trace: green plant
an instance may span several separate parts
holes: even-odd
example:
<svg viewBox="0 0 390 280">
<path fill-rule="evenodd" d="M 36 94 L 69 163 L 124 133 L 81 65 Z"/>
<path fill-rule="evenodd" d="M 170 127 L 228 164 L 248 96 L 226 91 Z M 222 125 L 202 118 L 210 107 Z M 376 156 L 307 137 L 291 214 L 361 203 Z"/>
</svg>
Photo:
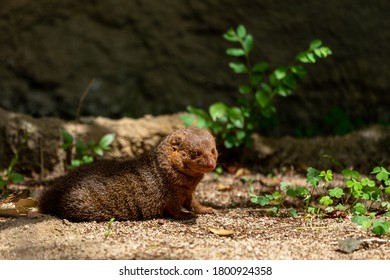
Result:
<svg viewBox="0 0 390 280">
<path fill-rule="evenodd" d="M 7 168 L 0 175 L 0 197 L 4 198 L 8 196 L 7 185 L 11 183 L 19 183 L 24 181 L 24 176 L 21 174 L 15 171 L 15 166 L 19 164 L 20 162 L 20 153 L 26 146 L 27 141 L 29 137 L 29 135 L 28 134 L 24 134 L 19 145 L 18 150 L 17 148 Z"/>
<path fill-rule="evenodd" d="M 111 218 L 107 225 L 107 228 L 105 232 L 105 238 L 108 238 L 111 233 L 111 229 L 112 225 L 115 220 L 115 218 Z"/>
<path fill-rule="evenodd" d="M 71 168 L 77 167 L 81 165 L 90 163 L 94 161 L 94 155 L 103 156 L 105 151 L 110 150 L 110 147 L 115 138 L 115 134 L 107 134 L 102 137 L 97 144 L 93 139 L 87 143 L 81 140 L 77 140 L 67 131 L 63 129 L 59 129 L 62 137 L 62 144 L 63 145 L 59 146 L 67 152 L 67 161 Z"/>
<path fill-rule="evenodd" d="M 337 187 L 332 185 L 333 177 L 333 173 L 330 169 L 321 171 L 311 167 L 308 169 L 306 179 L 309 186 L 297 186 L 283 181 L 280 186 L 280 191 L 269 194 L 258 196 L 253 193 L 250 194 L 252 202 L 262 206 L 271 205 L 279 210 L 280 207 L 284 207 L 284 203 L 288 197 L 303 200 L 305 207 L 305 212 L 309 214 L 332 216 L 332 213 L 349 211 L 353 216 L 352 221 L 367 229 L 371 229 L 374 234 L 381 235 L 389 233 L 390 226 L 390 222 L 385 220 L 376 218 L 378 212 L 385 213 L 384 216 L 390 217 L 390 201 L 388 200 L 390 193 L 390 173 L 384 166 L 378 166 L 373 169 L 371 173 L 375 178 L 363 176 L 357 171 L 348 169 L 344 169 L 342 173 L 345 183 L 345 187 Z M 296 214 L 293 208 L 288 214 Z M 318 198 L 317 201 L 313 201 L 314 196 Z"/>
<path fill-rule="evenodd" d="M 8 193 L 6 188 L 9 183 L 19 183 L 24 181 L 24 177 L 23 175 L 19 173 L 14 171 L 14 166 L 18 163 L 19 157 L 18 159 L 18 154 L 15 154 L 10 163 L 8 167 L 3 173 L 0 177 L 0 197 L 4 197 L 8 196 Z"/>
<path fill-rule="evenodd" d="M 318 58 L 324 58 L 331 54 L 331 50 L 327 47 L 322 45 L 321 40 L 315 40 L 311 42 L 308 49 L 298 54 L 292 62 L 286 66 L 280 66 L 270 70 L 269 64 L 265 62 L 253 63 L 250 55 L 253 49 L 254 43 L 252 35 L 248 33 L 246 29 L 243 25 L 239 25 L 236 29 L 230 29 L 222 36 L 227 40 L 238 45 L 238 47 L 226 49 L 226 54 L 240 60 L 229 63 L 229 66 L 235 74 L 243 74 L 247 76 L 247 82 L 239 86 L 238 90 L 240 94 L 235 105 L 229 106 L 222 102 L 215 103 L 210 106 L 208 112 L 202 109 L 189 106 L 186 108 L 192 114 L 184 115 L 183 120 L 186 125 L 190 125 L 194 123 L 196 115 L 196 122 L 199 127 L 205 127 L 211 129 L 217 137 L 222 140 L 226 148 L 238 147 L 244 144 L 250 143 L 250 135 L 259 128 L 262 120 L 270 118 L 276 111 L 273 101 L 275 96 L 285 97 L 291 95 L 298 85 L 298 81 L 306 75 L 306 71 L 303 64 L 316 62 Z"/>
<path fill-rule="evenodd" d="M 220 166 L 218 166 L 214 169 L 213 174 L 213 179 L 218 181 L 219 180 L 219 176 L 223 174 L 223 168 Z"/>
</svg>

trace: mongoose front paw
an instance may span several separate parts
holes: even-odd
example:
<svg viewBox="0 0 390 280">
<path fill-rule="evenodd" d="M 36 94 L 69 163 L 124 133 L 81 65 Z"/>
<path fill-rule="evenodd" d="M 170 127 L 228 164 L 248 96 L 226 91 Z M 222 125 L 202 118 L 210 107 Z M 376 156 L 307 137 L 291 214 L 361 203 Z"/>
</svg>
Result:
<svg viewBox="0 0 390 280">
<path fill-rule="evenodd" d="M 179 220 L 187 220 L 192 219 L 197 217 L 194 213 L 188 212 L 184 212 L 182 211 L 174 215 L 170 215 L 172 216 L 172 218 Z"/>
<path fill-rule="evenodd" d="M 207 207 L 201 206 L 203 207 L 199 207 L 196 209 L 194 209 L 194 213 L 199 214 L 214 214 L 215 212 L 215 210 L 211 207 Z"/>
</svg>

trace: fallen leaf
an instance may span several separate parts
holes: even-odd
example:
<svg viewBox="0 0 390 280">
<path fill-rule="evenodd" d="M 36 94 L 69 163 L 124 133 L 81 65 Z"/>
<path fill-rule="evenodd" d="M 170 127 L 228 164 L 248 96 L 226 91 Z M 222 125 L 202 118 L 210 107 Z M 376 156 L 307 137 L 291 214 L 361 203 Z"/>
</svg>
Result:
<svg viewBox="0 0 390 280">
<path fill-rule="evenodd" d="M 336 210 L 332 211 L 328 213 L 326 213 L 326 218 L 346 218 L 347 216 L 347 215 L 346 211 L 340 210 Z"/>
<path fill-rule="evenodd" d="M 19 217 L 20 215 L 20 213 L 16 210 L 18 209 L 12 208 L 9 208 L 5 209 L 0 209 L 0 216 L 5 217 Z"/>
<path fill-rule="evenodd" d="M 242 176 L 249 175 L 251 174 L 251 171 L 249 169 L 245 168 L 240 168 L 235 172 L 235 176 L 233 177 L 238 178 Z"/>
<path fill-rule="evenodd" d="M 37 201 L 31 198 L 24 198 L 19 200 L 15 203 L 2 204 L 2 206 L 0 210 L 0 216 L 7 217 L 16 217 L 25 216 L 29 214 L 30 210 L 38 205 Z"/>
<path fill-rule="evenodd" d="M 24 198 L 26 199 L 21 199 L 16 202 L 15 205 L 16 207 L 20 207 L 29 208 L 36 207 L 38 205 L 38 201 L 35 200 L 31 198 Z"/>
<path fill-rule="evenodd" d="M 218 191 L 230 191 L 232 190 L 232 186 L 228 186 L 221 183 L 219 183 L 217 187 L 218 187 Z"/>
<path fill-rule="evenodd" d="M 233 236 L 235 232 L 227 230 L 222 228 L 218 228 L 208 227 L 208 230 L 211 232 L 220 236 Z"/>
</svg>

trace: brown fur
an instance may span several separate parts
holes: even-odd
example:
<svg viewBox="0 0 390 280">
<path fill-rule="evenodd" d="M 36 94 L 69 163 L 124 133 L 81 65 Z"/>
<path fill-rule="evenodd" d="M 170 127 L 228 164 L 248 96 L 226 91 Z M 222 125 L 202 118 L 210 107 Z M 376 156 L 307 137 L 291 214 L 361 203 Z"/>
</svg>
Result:
<svg viewBox="0 0 390 280">
<path fill-rule="evenodd" d="M 188 219 L 194 217 L 194 213 L 201 214 L 214 212 L 212 208 L 203 206 L 195 199 L 193 192 L 205 173 L 212 171 L 216 167 L 217 153 L 214 139 L 208 131 L 195 128 L 178 130 L 169 135 L 154 149 L 140 157 L 128 160 L 111 159 L 107 160 L 100 160 L 88 165 L 83 166 L 54 181 L 51 187 L 41 195 L 39 202 L 41 212 L 50 214 L 74 221 L 107 221 L 113 218 L 120 220 L 139 220 L 166 216 L 176 219 Z M 187 209 L 192 212 L 183 212 L 182 207 Z"/>
</svg>

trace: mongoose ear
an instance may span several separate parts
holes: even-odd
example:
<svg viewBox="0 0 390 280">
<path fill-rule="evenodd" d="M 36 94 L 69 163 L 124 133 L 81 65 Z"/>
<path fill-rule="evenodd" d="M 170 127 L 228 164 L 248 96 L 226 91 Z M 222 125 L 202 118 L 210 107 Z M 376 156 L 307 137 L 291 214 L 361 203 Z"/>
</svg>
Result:
<svg viewBox="0 0 390 280">
<path fill-rule="evenodd" d="M 183 139 L 183 137 L 181 136 L 176 136 L 171 139 L 170 143 L 174 150 L 176 150 L 180 149 Z"/>
</svg>

